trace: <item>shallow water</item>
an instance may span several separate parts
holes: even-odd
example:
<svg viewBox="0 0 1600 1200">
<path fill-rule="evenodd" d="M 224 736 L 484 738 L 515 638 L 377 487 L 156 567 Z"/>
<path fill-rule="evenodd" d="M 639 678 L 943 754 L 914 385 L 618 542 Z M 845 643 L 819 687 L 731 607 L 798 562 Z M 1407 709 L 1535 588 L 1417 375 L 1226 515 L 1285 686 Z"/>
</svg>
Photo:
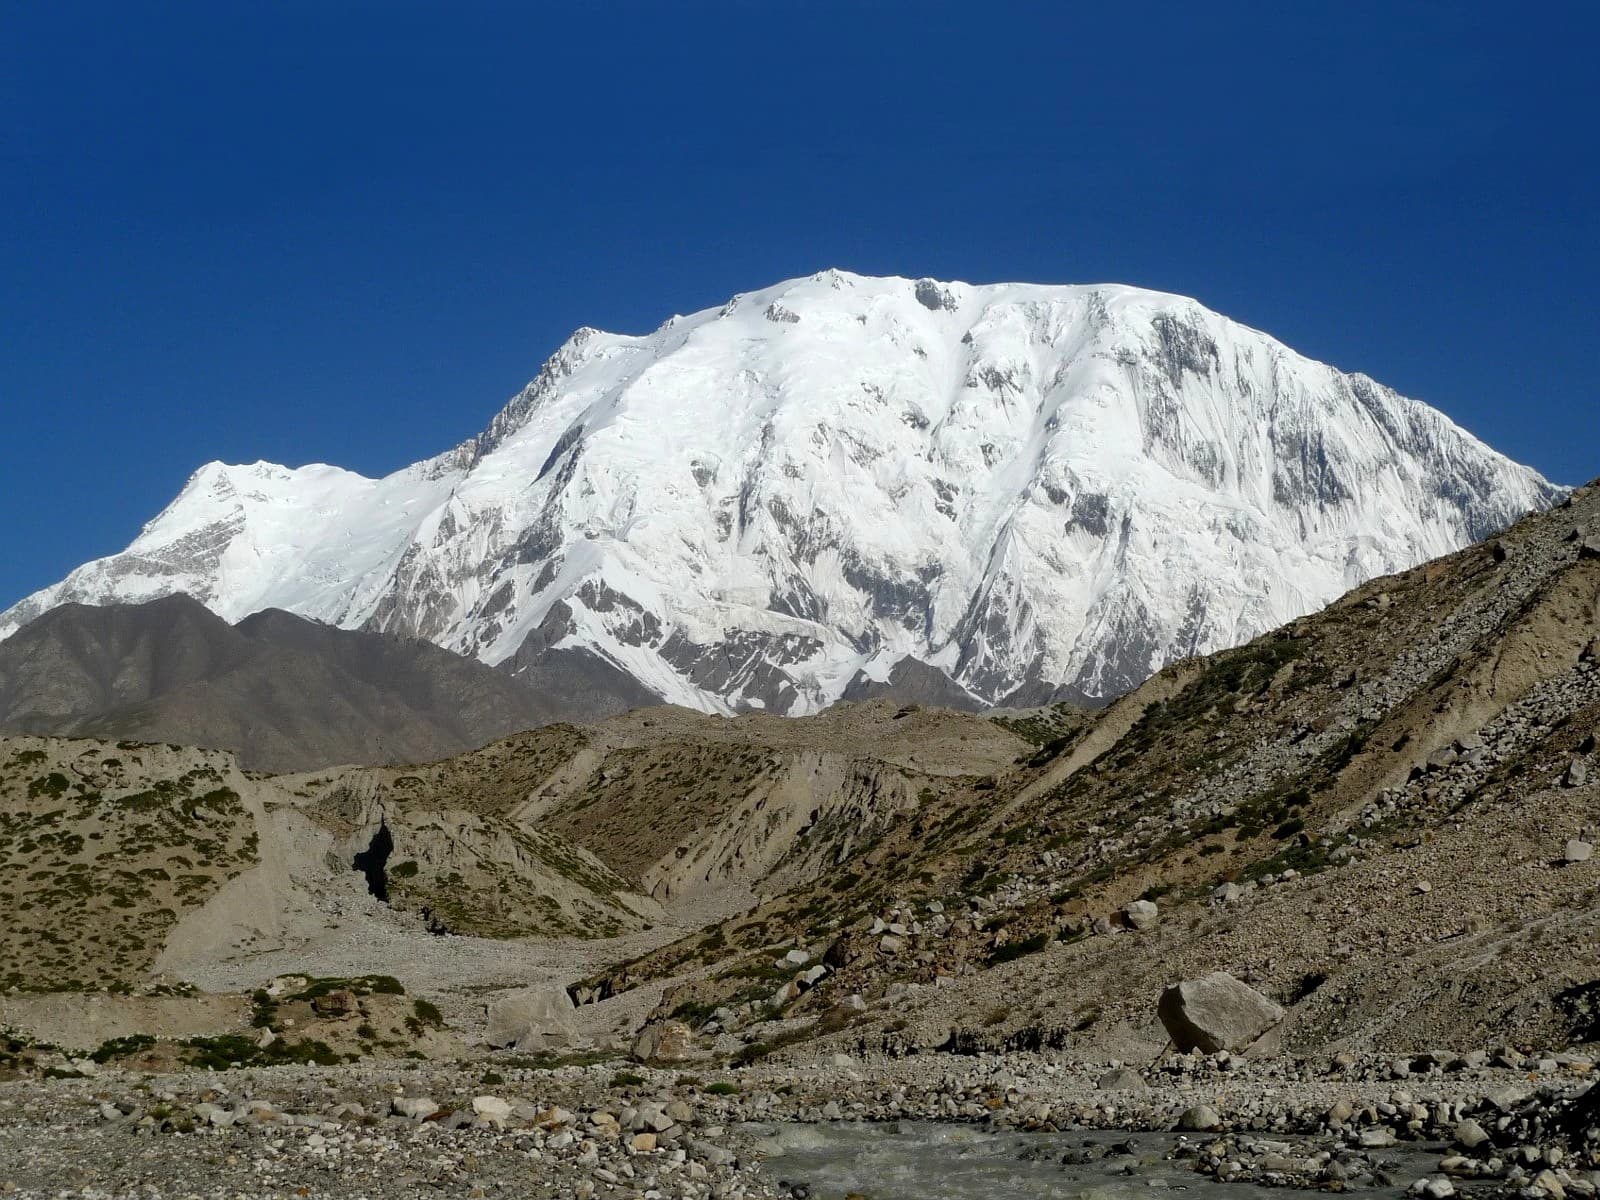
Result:
<svg viewBox="0 0 1600 1200">
<path fill-rule="evenodd" d="M 1185 1162 L 1167 1161 L 1166 1155 L 1178 1142 L 1174 1134 L 1087 1131 L 1055 1134 L 998 1133 L 973 1126 L 921 1122 L 752 1125 L 745 1128 L 766 1158 L 763 1171 L 771 1181 L 807 1187 L 812 1200 L 841 1200 L 851 1192 L 876 1200 L 1032 1200 L 1055 1197 L 1077 1200 L 1149 1200 L 1188 1193 L 1196 1200 L 1284 1200 L 1285 1190 L 1244 1183 L 1222 1184 L 1191 1172 Z M 1408 1183 L 1435 1168 L 1438 1153 L 1387 1151 L 1397 1163 L 1394 1186 L 1353 1188 L 1360 1196 L 1388 1200 L 1403 1196 Z M 1060 1158 L 1086 1150 L 1105 1153 L 1089 1162 L 1064 1164 Z"/>
</svg>

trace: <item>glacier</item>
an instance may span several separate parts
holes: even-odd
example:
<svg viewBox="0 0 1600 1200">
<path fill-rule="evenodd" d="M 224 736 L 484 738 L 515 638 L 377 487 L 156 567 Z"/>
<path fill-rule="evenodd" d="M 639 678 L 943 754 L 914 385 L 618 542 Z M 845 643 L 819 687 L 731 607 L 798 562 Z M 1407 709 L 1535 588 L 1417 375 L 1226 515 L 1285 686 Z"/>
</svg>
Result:
<svg viewBox="0 0 1600 1200">
<path fill-rule="evenodd" d="M 124 552 L 88 563 L 0 615 L 0 638 L 62 602 L 106 604 L 187 592 L 231 622 L 270 606 L 341 626 L 417 636 L 533 679 L 542 656 L 583 650 L 667 701 L 713 712 L 809 713 L 907 668 L 941 671 L 957 700 L 975 706 L 1103 699 L 1128 689 L 1168 662 L 1237 644 L 1323 605 L 1353 586 L 1454 550 L 1558 499 L 1563 490 L 1492 450 L 1437 411 L 1366 378 L 1316 362 L 1187 298 L 1120 285 L 981 285 L 828 272 L 741 295 L 637 337 L 580 328 L 475 439 L 377 480 L 327 465 L 205 465 Z"/>
</svg>

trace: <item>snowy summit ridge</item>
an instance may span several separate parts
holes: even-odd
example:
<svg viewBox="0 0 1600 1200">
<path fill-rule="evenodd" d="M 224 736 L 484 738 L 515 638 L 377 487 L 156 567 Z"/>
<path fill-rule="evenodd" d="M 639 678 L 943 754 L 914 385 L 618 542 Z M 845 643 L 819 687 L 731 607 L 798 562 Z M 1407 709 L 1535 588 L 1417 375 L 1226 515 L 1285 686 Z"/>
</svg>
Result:
<svg viewBox="0 0 1600 1200">
<path fill-rule="evenodd" d="M 230 621 L 270 605 L 343 626 L 409 633 L 519 673 L 553 650 L 587 650 L 670 701 L 712 711 L 810 712 L 897 670 L 939 669 L 977 703 L 1036 703 L 1054 695 L 1107 697 L 1171 660 L 1236 644 L 1317 607 L 1363 581 L 1453 550 L 1555 500 L 1561 490 L 1488 448 L 1438 412 L 1372 381 L 1313 361 L 1186 298 L 1121 286 L 969 285 L 827 272 L 748 294 L 634 337 L 579 329 L 475 440 L 377 481 L 332 466 L 206 465 L 123 553 L 89 563 L 0 615 L 0 638 L 61 602 L 112 603 L 186 591 Z"/>
</svg>

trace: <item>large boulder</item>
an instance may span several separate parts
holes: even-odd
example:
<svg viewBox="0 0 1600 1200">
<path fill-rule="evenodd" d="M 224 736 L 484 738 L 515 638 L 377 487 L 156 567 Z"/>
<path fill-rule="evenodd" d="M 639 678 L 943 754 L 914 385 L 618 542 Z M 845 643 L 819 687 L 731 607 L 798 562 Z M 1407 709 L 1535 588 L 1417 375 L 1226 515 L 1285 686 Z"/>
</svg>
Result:
<svg viewBox="0 0 1600 1200">
<path fill-rule="evenodd" d="M 1159 918 L 1159 911 L 1157 905 L 1147 900 L 1142 899 L 1131 902 L 1122 909 L 1124 924 L 1135 930 L 1144 930 L 1156 924 Z"/>
<path fill-rule="evenodd" d="M 524 1052 L 554 1051 L 572 1046 L 577 1039 L 572 1017 L 574 1006 L 565 989 L 558 986 L 523 989 L 505 994 L 490 1004 L 487 1011 L 486 1040 L 491 1047 L 511 1047 Z"/>
<path fill-rule="evenodd" d="M 1225 972 L 1215 972 L 1200 979 L 1180 982 L 1167 988 L 1159 998 L 1157 1014 L 1179 1052 L 1198 1050 L 1204 1053 L 1243 1052 L 1279 1026 L 1286 1013 L 1282 1007 Z"/>
<path fill-rule="evenodd" d="M 692 1030 L 682 1022 L 673 1019 L 646 1025 L 637 1035 L 632 1048 L 632 1055 L 636 1060 L 644 1063 L 659 1062 L 678 1062 L 690 1057 L 694 1051 L 694 1036 Z"/>
</svg>

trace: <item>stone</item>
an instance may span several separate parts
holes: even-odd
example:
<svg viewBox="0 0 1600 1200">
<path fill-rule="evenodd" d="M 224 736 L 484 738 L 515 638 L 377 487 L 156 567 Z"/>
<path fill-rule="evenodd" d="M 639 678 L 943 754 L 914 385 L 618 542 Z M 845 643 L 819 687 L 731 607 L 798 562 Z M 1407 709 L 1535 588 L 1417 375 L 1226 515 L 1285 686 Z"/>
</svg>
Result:
<svg viewBox="0 0 1600 1200">
<path fill-rule="evenodd" d="M 488 1006 L 485 1039 L 491 1047 L 509 1047 L 528 1052 L 566 1048 L 574 1043 L 576 1035 L 572 1017 L 574 1006 L 564 987 L 552 986 L 521 989 L 501 996 Z"/>
<path fill-rule="evenodd" d="M 1564 861 L 1569 864 L 1574 864 L 1588 861 L 1593 853 L 1593 847 L 1591 843 L 1578 839 L 1567 840 L 1564 850 Z"/>
<path fill-rule="evenodd" d="M 1180 1054 L 1196 1050 L 1209 1054 L 1224 1050 L 1237 1053 L 1245 1051 L 1284 1020 L 1285 1009 L 1225 972 L 1215 972 L 1198 980 L 1185 981 L 1168 987 L 1161 995 L 1157 1008 L 1158 1016 Z"/>
<path fill-rule="evenodd" d="M 1101 1076 L 1096 1084 L 1099 1089 L 1105 1091 L 1132 1091 L 1147 1090 L 1148 1086 L 1142 1076 L 1130 1068 L 1123 1067 L 1112 1070 Z"/>
<path fill-rule="evenodd" d="M 1558 1176 L 1551 1170 L 1547 1168 L 1535 1175 L 1529 1186 L 1536 1191 L 1542 1192 L 1553 1200 L 1563 1200 L 1566 1194 L 1565 1189 Z"/>
<path fill-rule="evenodd" d="M 1573 759 L 1569 765 L 1563 777 L 1563 784 L 1569 788 L 1577 788 L 1585 786 L 1587 782 L 1587 767 L 1584 761 L 1580 759 Z"/>
<path fill-rule="evenodd" d="M 358 1010 L 358 1002 L 353 992 L 348 989 L 337 989 L 312 999 L 311 1006 L 313 1011 L 322 1016 L 339 1017 L 351 1015 Z"/>
<path fill-rule="evenodd" d="M 1386 1127 L 1379 1126 L 1362 1132 L 1359 1139 L 1360 1146 L 1365 1149 L 1380 1149 L 1392 1147 L 1397 1144 L 1397 1139 L 1394 1133 Z"/>
<path fill-rule="evenodd" d="M 1196 1105 L 1185 1110 L 1178 1119 L 1177 1130 L 1189 1132 L 1208 1132 L 1221 1128 L 1221 1118 L 1213 1108 L 1205 1105 Z"/>
<path fill-rule="evenodd" d="M 1243 896 L 1244 891 L 1238 884 L 1231 882 L 1226 882 L 1213 889 L 1212 898 L 1220 903 L 1227 904 L 1235 903 Z"/>
<path fill-rule="evenodd" d="M 904 947 L 904 941 L 901 937 L 894 935 L 885 935 L 880 939 L 879 948 L 880 952 L 890 955 L 898 954 Z"/>
<path fill-rule="evenodd" d="M 395 1114 L 420 1122 L 439 1111 L 439 1105 L 430 1098 L 422 1097 L 395 1097 L 390 1104 Z"/>
<path fill-rule="evenodd" d="M 694 1159 L 718 1167 L 732 1166 L 735 1160 L 735 1154 L 727 1148 L 710 1142 L 697 1140 L 690 1142 L 688 1149 Z"/>
<path fill-rule="evenodd" d="M 782 964 L 799 967 L 805 966 L 810 960 L 810 954 L 802 949 L 792 949 L 783 956 Z"/>
<path fill-rule="evenodd" d="M 1518 1085 L 1509 1085 L 1486 1094 L 1485 1100 L 1498 1111 L 1504 1114 L 1512 1113 L 1530 1097 L 1532 1091 Z"/>
<path fill-rule="evenodd" d="M 661 1134 L 673 1128 L 676 1123 L 663 1107 L 658 1105 L 645 1105 L 638 1110 L 634 1127 L 645 1131 Z"/>
<path fill-rule="evenodd" d="M 634 1135 L 631 1141 L 632 1148 L 635 1152 L 644 1153 L 656 1151 L 657 1145 L 657 1134 L 653 1132 L 642 1132 Z"/>
<path fill-rule="evenodd" d="M 475 1097 L 472 1103 L 472 1110 L 477 1117 L 489 1124 L 500 1128 L 512 1117 L 513 1107 L 511 1103 L 499 1097 L 488 1095 Z"/>
<path fill-rule="evenodd" d="M 1457 1124 L 1454 1131 L 1454 1140 L 1457 1145 L 1469 1150 L 1476 1149 L 1489 1141 L 1489 1135 L 1478 1121 L 1468 1118 Z"/>
<path fill-rule="evenodd" d="M 1149 900 L 1136 900 L 1125 906 L 1122 911 L 1126 925 L 1136 930 L 1144 930 L 1156 924 L 1159 918 L 1158 906 Z"/>
<path fill-rule="evenodd" d="M 681 1061 L 692 1054 L 694 1047 L 694 1034 L 682 1021 L 668 1020 L 662 1022 L 646 1025 L 635 1039 L 632 1049 L 632 1056 L 639 1062 L 672 1062 Z"/>
</svg>

